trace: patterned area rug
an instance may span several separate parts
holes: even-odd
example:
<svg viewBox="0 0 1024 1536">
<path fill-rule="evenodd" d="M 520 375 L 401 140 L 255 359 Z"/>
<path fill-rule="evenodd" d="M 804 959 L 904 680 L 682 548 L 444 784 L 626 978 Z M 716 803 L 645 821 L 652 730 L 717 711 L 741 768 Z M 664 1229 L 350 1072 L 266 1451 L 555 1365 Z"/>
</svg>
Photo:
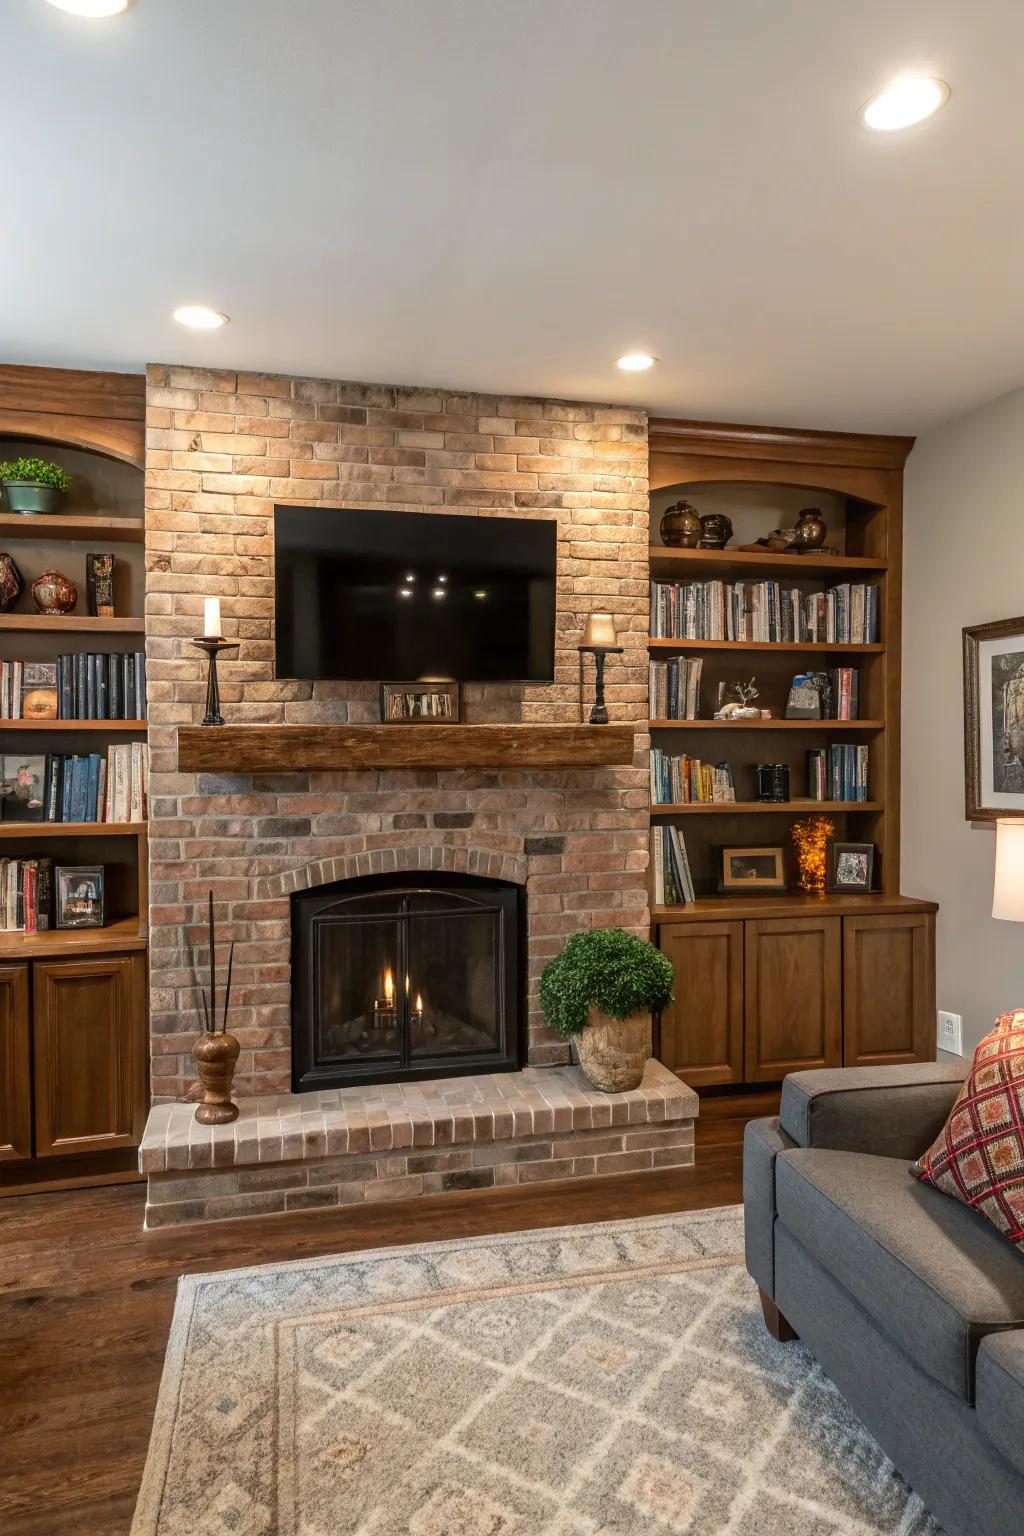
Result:
<svg viewBox="0 0 1024 1536">
<path fill-rule="evenodd" d="M 432 1244 L 185 1278 L 181 1282 L 133 1536 L 608 1536 L 672 1533 L 717 1536 L 942 1536 L 934 1523 L 801 1345 L 776 1345 L 763 1328 L 756 1292 L 742 1265 L 742 1209 L 737 1208 Z"/>
</svg>

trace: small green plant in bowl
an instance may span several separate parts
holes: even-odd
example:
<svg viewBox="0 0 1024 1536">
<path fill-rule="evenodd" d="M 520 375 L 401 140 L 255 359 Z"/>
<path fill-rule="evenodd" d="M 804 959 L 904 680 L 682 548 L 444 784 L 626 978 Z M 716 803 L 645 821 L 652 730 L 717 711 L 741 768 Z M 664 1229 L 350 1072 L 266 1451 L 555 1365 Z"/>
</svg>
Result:
<svg viewBox="0 0 1024 1536">
<path fill-rule="evenodd" d="M 621 1091 L 639 1086 L 650 1047 L 651 1012 L 665 1007 L 673 996 L 674 972 L 670 961 L 653 945 L 618 927 L 582 931 L 571 938 L 558 956 L 546 966 L 541 978 L 540 1001 L 547 1022 L 560 1036 L 573 1039 L 582 1068 L 593 1085 L 605 1091 Z"/>
<path fill-rule="evenodd" d="M 36 457 L 23 457 L 16 460 L 0 463 L 0 483 L 4 488 L 11 511 L 28 514 L 51 513 L 56 509 L 58 497 L 69 490 L 72 482 L 70 474 L 61 466 Z"/>
</svg>

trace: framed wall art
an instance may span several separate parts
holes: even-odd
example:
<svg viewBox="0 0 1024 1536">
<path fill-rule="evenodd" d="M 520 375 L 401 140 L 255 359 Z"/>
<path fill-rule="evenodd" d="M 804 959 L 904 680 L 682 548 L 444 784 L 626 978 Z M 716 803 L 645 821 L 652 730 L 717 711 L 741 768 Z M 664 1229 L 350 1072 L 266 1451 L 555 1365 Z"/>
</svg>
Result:
<svg viewBox="0 0 1024 1536">
<path fill-rule="evenodd" d="M 965 816 L 971 822 L 1024 815 L 1024 617 L 963 629 L 965 743 Z"/>
<path fill-rule="evenodd" d="M 832 841 L 828 844 L 827 859 L 826 890 L 831 893 L 868 893 L 872 890 L 875 849 L 873 844 Z"/>
<path fill-rule="evenodd" d="M 742 847 L 730 846 L 720 848 L 721 861 L 719 887 L 720 893 L 745 892 L 783 892 L 786 888 L 785 849 L 780 845 Z"/>
</svg>

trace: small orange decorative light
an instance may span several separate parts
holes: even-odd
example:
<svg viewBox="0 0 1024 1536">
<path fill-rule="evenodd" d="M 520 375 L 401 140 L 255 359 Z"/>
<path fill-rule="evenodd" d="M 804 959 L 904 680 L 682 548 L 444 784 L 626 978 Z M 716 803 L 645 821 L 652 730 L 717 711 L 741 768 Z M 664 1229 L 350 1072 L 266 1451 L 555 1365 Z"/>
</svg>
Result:
<svg viewBox="0 0 1024 1536">
<path fill-rule="evenodd" d="M 791 834 L 798 862 L 798 885 L 806 892 L 819 893 L 825 890 L 828 841 L 835 835 L 835 822 L 823 815 L 815 815 L 793 824 Z"/>
</svg>

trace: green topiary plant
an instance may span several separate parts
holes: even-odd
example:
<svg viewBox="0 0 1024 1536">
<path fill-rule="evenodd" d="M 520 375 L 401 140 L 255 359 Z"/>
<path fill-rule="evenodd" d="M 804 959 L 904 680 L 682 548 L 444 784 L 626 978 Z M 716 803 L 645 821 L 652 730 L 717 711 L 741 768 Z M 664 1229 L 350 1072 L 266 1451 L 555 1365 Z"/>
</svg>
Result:
<svg viewBox="0 0 1024 1536">
<path fill-rule="evenodd" d="M 559 956 L 546 965 L 541 977 L 540 1004 L 550 1026 L 564 1038 L 582 1033 L 587 1024 L 590 1005 L 619 1020 L 643 1012 L 660 1009 L 671 1000 L 675 973 L 670 962 L 655 946 L 617 927 L 582 931 L 572 936 Z"/>
<path fill-rule="evenodd" d="M 21 483 L 47 486 L 65 494 L 69 490 L 72 482 L 69 473 L 61 466 L 35 457 L 23 457 L 14 461 L 0 463 L 0 484 Z"/>
</svg>

